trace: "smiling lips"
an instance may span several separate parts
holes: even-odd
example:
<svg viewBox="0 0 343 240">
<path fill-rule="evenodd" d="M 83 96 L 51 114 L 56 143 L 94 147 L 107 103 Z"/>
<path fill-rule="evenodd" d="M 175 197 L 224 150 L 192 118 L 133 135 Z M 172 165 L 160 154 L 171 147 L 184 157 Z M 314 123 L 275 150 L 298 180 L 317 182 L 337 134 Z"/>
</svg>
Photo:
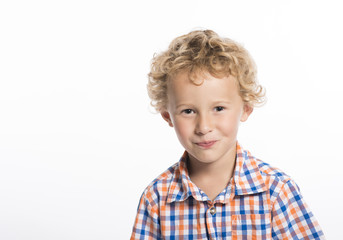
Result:
<svg viewBox="0 0 343 240">
<path fill-rule="evenodd" d="M 199 142 L 195 144 L 203 148 L 207 149 L 212 147 L 217 141 L 213 140 L 215 141 L 211 141 Z"/>
</svg>

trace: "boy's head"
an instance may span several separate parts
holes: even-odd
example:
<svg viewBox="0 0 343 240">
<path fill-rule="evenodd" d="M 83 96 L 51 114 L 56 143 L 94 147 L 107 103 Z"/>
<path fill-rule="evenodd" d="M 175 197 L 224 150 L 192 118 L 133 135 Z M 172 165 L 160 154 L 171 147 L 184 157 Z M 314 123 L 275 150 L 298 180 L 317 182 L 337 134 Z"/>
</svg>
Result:
<svg viewBox="0 0 343 240">
<path fill-rule="evenodd" d="M 263 90 L 256 80 L 256 71 L 254 63 L 245 49 L 231 40 L 221 38 L 211 30 L 205 31 L 195 31 L 175 39 L 170 45 L 168 50 L 154 57 L 149 77 L 148 90 L 153 104 L 170 126 L 174 128 L 180 142 L 189 154 L 191 160 L 204 163 L 211 163 L 222 160 L 235 158 L 236 138 L 240 122 L 247 120 L 255 105 L 261 103 L 263 98 Z"/>
<path fill-rule="evenodd" d="M 240 96 L 245 103 L 252 107 L 260 105 L 264 102 L 264 93 L 263 89 L 258 83 L 256 77 L 256 68 L 253 60 L 245 48 L 228 38 L 220 38 L 214 31 L 208 30 L 197 30 L 176 38 L 172 41 L 167 50 L 155 56 L 152 61 L 151 70 L 149 74 L 148 91 L 152 104 L 158 112 L 166 111 L 168 100 L 167 90 L 169 83 L 177 73 L 186 72 L 191 80 L 197 85 L 201 84 L 203 79 L 202 75 L 208 73 L 215 77 L 221 77 L 234 76 L 237 81 Z"/>
</svg>

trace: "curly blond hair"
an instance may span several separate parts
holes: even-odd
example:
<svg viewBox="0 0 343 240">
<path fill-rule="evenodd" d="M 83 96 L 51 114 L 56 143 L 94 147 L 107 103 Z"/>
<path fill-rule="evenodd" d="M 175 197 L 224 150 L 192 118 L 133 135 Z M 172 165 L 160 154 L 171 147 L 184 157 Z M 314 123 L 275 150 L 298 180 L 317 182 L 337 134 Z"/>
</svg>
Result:
<svg viewBox="0 0 343 240">
<path fill-rule="evenodd" d="M 236 78 L 239 86 L 240 95 L 245 103 L 252 107 L 262 105 L 264 101 L 265 92 L 263 87 L 258 84 L 256 77 L 257 72 L 255 63 L 245 48 L 228 38 L 221 38 L 218 34 L 211 30 L 196 30 L 182 36 L 178 37 L 172 41 L 167 50 L 156 55 L 152 58 L 151 70 L 148 75 L 149 79 L 147 87 L 149 96 L 151 99 L 151 104 L 159 113 L 166 109 L 168 100 L 167 91 L 168 82 L 176 74 L 182 71 L 188 71 L 190 79 L 194 84 L 199 85 L 194 80 L 197 74 L 207 72 L 216 77 L 223 77 L 231 75 Z"/>
</svg>

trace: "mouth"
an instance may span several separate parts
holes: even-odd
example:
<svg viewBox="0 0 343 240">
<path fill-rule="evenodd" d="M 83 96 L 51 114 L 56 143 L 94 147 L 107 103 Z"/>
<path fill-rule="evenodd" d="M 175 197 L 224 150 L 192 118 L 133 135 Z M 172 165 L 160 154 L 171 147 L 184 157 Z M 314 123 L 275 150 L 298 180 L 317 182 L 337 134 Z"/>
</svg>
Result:
<svg viewBox="0 0 343 240">
<path fill-rule="evenodd" d="M 201 147 L 202 148 L 203 148 L 207 149 L 212 147 L 217 141 L 216 140 L 212 141 L 207 141 L 194 143 L 197 145 Z"/>
</svg>

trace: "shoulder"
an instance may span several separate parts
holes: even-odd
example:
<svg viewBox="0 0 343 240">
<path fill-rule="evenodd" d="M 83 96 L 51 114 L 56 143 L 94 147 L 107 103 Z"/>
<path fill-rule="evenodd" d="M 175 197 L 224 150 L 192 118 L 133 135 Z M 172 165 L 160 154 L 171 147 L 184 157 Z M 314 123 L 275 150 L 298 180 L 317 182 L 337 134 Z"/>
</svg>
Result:
<svg viewBox="0 0 343 240">
<path fill-rule="evenodd" d="M 285 191 L 285 190 L 295 192 L 299 192 L 299 189 L 297 185 L 293 179 L 286 173 L 278 168 L 271 165 L 259 159 L 256 159 L 257 164 L 260 172 L 262 176 L 264 179 L 265 183 L 269 190 L 272 199 L 270 200 L 276 200 L 276 199 L 280 194 L 281 193 Z"/>
<path fill-rule="evenodd" d="M 143 193 L 142 197 L 144 197 L 148 205 L 155 205 L 159 202 L 166 199 L 168 194 L 169 189 L 172 182 L 177 181 L 176 179 L 179 174 L 178 175 L 179 169 L 179 162 L 177 162 L 162 173 L 151 182 L 145 189 Z"/>
<path fill-rule="evenodd" d="M 239 175 L 239 179 L 236 183 L 243 182 L 239 186 L 238 193 L 251 193 L 264 192 L 268 194 L 272 204 L 279 199 L 284 195 L 286 195 L 283 198 L 288 196 L 289 197 L 300 195 L 300 189 L 292 178 L 287 174 L 283 171 L 278 168 L 271 165 L 259 159 L 254 156 L 247 150 L 241 150 L 239 155 L 243 160 L 243 164 L 240 160 L 241 167 Z"/>
<path fill-rule="evenodd" d="M 259 159 L 255 158 L 255 160 L 259 169 L 260 173 L 264 176 L 270 177 L 278 181 L 285 183 L 290 180 L 290 176 L 278 168 L 271 165 Z"/>
<path fill-rule="evenodd" d="M 156 187 L 157 186 L 162 185 L 160 184 L 164 185 L 169 182 L 171 182 L 174 177 L 175 174 L 179 167 L 179 161 L 171 166 L 166 170 L 158 176 L 146 187 L 145 191 L 149 191 L 151 189 Z"/>
</svg>

